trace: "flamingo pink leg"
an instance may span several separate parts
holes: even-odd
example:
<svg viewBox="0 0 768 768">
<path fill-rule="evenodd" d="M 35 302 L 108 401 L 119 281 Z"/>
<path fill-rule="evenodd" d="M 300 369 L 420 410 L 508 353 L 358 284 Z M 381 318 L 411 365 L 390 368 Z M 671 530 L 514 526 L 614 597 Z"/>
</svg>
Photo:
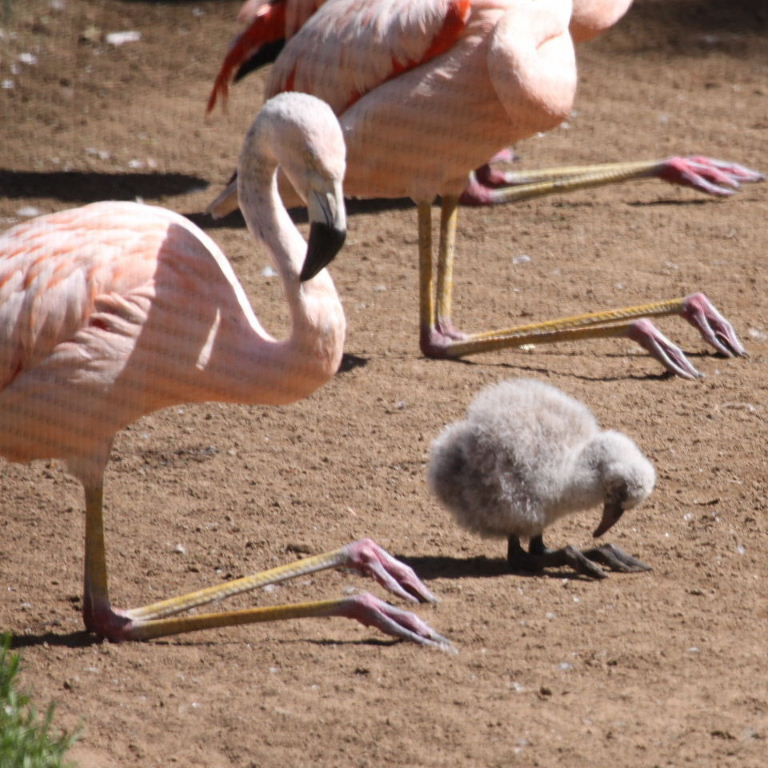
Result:
<svg viewBox="0 0 768 768">
<path fill-rule="evenodd" d="M 735 163 L 699 156 L 674 156 L 660 161 L 606 164 L 514 172 L 483 166 L 471 174 L 460 201 L 463 205 L 476 206 L 498 204 L 643 178 L 657 178 L 668 183 L 691 188 L 712 196 L 730 196 L 744 184 L 764 181 L 765 175 L 757 171 Z M 491 163 L 504 156 L 501 152 Z"/>
</svg>

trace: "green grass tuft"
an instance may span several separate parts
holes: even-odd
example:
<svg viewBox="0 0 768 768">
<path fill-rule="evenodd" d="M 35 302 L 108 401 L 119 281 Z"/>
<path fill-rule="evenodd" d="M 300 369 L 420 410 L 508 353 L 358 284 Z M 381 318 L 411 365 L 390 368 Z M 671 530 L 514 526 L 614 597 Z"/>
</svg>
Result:
<svg viewBox="0 0 768 768">
<path fill-rule="evenodd" d="M 55 705 L 50 705 L 44 715 L 39 714 L 29 696 L 18 690 L 17 685 L 21 659 L 20 654 L 10 653 L 11 637 L 6 635 L 0 644 L 0 768 L 66 768 L 73 764 L 63 762 L 64 755 L 77 739 L 79 734 L 54 734 L 51 728 Z"/>
</svg>

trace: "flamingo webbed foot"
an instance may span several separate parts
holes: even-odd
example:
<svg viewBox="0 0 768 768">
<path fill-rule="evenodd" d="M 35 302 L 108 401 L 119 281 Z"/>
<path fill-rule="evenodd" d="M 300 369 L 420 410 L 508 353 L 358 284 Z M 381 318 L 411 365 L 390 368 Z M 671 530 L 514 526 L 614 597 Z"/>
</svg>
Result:
<svg viewBox="0 0 768 768">
<path fill-rule="evenodd" d="M 729 196 L 739 189 L 742 183 L 751 183 L 765 180 L 765 174 L 735 163 L 718 160 L 703 156 L 693 156 L 687 157 L 675 156 L 667 159 L 660 164 L 658 175 L 659 178 L 670 183 L 689 187 L 714 196 Z"/>
<path fill-rule="evenodd" d="M 415 614 L 390 604 L 369 593 L 363 593 L 343 601 L 342 605 L 335 610 L 333 614 L 356 620 L 366 626 L 372 626 L 391 636 L 447 651 L 456 652 L 453 644 L 445 637 L 439 634 Z"/>
<path fill-rule="evenodd" d="M 689 296 L 684 300 L 680 314 L 699 331 L 703 338 L 721 354 L 727 357 L 746 356 L 747 352 L 730 322 L 720 313 L 705 294 L 699 292 Z M 679 347 L 672 342 L 647 318 L 641 318 L 631 324 L 628 331 L 628 337 L 637 342 L 674 375 L 690 379 L 700 378 L 702 374 L 693 366 Z"/>
<path fill-rule="evenodd" d="M 394 594 L 413 602 L 438 602 L 437 598 L 418 577 L 413 569 L 392 556 L 371 539 L 367 538 L 350 544 L 345 547 L 345 553 L 348 559 L 342 566 L 353 569 L 376 580 L 383 587 Z"/>
<path fill-rule="evenodd" d="M 685 299 L 682 316 L 701 333 L 704 339 L 722 354 L 727 357 L 746 356 L 747 352 L 731 324 L 715 307 L 706 295 L 702 293 L 695 293 Z"/>
<path fill-rule="evenodd" d="M 686 379 L 697 379 L 703 376 L 690 362 L 682 350 L 670 340 L 649 320 L 644 317 L 635 321 L 630 325 L 627 335 L 643 347 L 671 373 Z"/>
</svg>

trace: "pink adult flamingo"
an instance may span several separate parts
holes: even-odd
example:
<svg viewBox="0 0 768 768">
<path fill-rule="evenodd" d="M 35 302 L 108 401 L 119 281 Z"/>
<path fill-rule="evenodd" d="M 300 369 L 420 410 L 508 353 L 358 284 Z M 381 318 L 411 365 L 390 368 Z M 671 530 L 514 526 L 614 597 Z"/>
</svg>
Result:
<svg viewBox="0 0 768 768">
<path fill-rule="evenodd" d="M 647 317 L 680 313 L 719 351 L 727 356 L 746 353 L 733 328 L 703 294 L 483 333 L 462 334 L 451 321 L 453 262 L 458 203 L 470 172 L 509 144 L 559 124 L 570 111 L 576 87 L 575 60 L 570 33 L 571 5 L 570 0 L 424 0 L 414 3 L 403 0 L 328 0 L 314 11 L 317 0 L 305 0 L 299 6 L 276 0 L 256 6 L 255 23 L 270 29 L 273 42 L 293 33 L 277 58 L 267 85 L 267 94 L 288 90 L 308 91 L 326 100 L 340 117 L 348 147 L 347 194 L 360 197 L 412 197 L 419 208 L 420 340 L 423 353 L 437 357 L 456 357 L 529 343 L 593 337 L 627 336 L 639 342 L 670 371 L 690 379 L 699 375 L 680 349 L 659 332 Z M 672 161 L 611 164 L 527 174 L 511 187 L 488 189 L 486 202 L 502 202 L 630 179 L 656 176 L 714 193 L 726 193 L 743 181 L 758 180 L 761 174 L 698 157 L 688 161 L 677 158 Z M 208 105 L 212 107 L 240 66 L 254 51 L 253 41 L 246 30 L 234 43 L 223 65 Z M 442 212 L 437 257 L 433 261 L 431 238 L 431 202 L 440 195 Z M 575 29 L 583 37 L 596 28 L 597 5 L 583 4 Z M 231 186 L 210 207 L 219 216 L 237 206 Z"/>
<path fill-rule="evenodd" d="M 343 599 L 179 617 L 180 612 L 267 584 L 326 568 L 344 566 L 372 576 L 393 593 L 412 600 L 435 599 L 413 571 L 367 539 L 289 565 L 132 610 L 115 610 L 109 600 L 102 514 L 103 476 L 115 432 L 144 414 L 176 403 L 212 401 L 281 405 L 308 396 L 333 376 L 341 359 L 346 322 L 332 279 L 324 268 L 343 244 L 346 222 L 341 182 L 345 166 L 345 145 L 337 119 L 324 103 L 306 94 L 283 94 L 266 103 L 247 135 L 239 164 L 239 197 L 251 233 L 267 245 L 282 280 L 292 323 L 290 336 L 278 341 L 262 329 L 228 260 L 212 240 L 185 218 L 162 208 L 123 202 L 104 202 L 48 215 L 16 226 L 0 238 L 0 455 L 14 462 L 59 457 L 84 487 L 86 508 L 83 616 L 86 629 L 113 640 L 145 639 L 213 627 L 307 616 L 345 616 L 424 645 L 446 646 L 447 642 L 416 616 L 366 594 Z M 278 197 L 275 178 L 279 166 L 307 203 L 311 225 L 308 248 Z"/>
</svg>

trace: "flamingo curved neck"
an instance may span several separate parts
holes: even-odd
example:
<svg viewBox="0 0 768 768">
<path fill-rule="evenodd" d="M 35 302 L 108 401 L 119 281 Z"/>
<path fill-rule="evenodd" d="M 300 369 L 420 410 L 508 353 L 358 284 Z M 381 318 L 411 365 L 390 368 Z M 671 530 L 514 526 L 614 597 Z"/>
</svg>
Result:
<svg viewBox="0 0 768 768">
<path fill-rule="evenodd" d="M 340 365 L 345 333 L 345 321 L 343 310 L 330 275 L 325 269 L 312 279 L 302 283 L 299 278 L 306 252 L 306 243 L 285 209 L 278 192 L 276 162 L 268 155 L 248 147 L 244 150 L 238 175 L 240 203 L 247 225 L 252 235 L 266 244 L 282 283 L 291 319 L 290 337 L 280 341 L 268 338 L 266 344 L 259 344 L 243 351 L 253 364 L 246 367 L 253 372 L 253 379 L 246 373 L 242 378 L 234 401 L 277 404 L 292 402 L 307 396 L 333 376 Z"/>
</svg>

